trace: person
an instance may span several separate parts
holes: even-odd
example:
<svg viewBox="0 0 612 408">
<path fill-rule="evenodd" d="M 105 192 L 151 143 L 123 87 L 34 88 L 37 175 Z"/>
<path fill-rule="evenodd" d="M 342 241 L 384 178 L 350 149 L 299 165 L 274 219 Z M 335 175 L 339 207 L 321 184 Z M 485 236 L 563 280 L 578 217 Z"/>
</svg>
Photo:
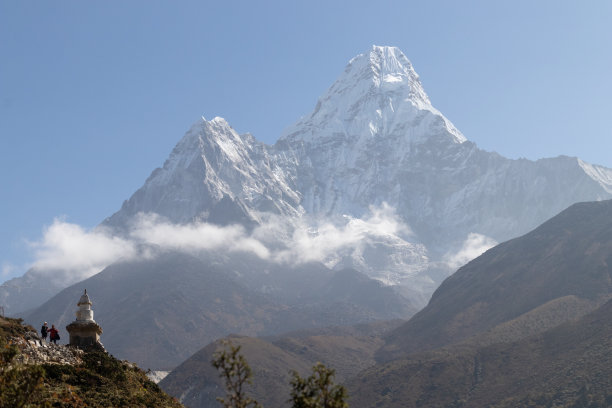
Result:
<svg viewBox="0 0 612 408">
<path fill-rule="evenodd" d="M 48 330 L 47 322 L 44 322 L 43 327 L 42 325 L 40 332 L 41 330 L 41 336 L 43 341 L 46 342 L 46 340 L 48 332 L 49 328 Z"/>
<path fill-rule="evenodd" d="M 59 333 L 57 329 L 56 329 L 54 325 L 53 324 L 51 328 L 49 331 L 50 338 L 50 342 L 57 344 L 56 342 L 60 339 Z"/>
</svg>

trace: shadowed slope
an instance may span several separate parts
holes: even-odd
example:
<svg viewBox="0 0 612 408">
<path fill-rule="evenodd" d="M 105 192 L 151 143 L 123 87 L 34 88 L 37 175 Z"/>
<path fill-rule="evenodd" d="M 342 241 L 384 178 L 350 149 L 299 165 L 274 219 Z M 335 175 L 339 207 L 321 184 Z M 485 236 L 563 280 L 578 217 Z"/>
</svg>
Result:
<svg viewBox="0 0 612 408">
<path fill-rule="evenodd" d="M 461 268 L 444 282 L 434 294 L 428 306 L 416 315 L 407 323 L 389 335 L 386 345 L 379 354 L 379 358 L 385 361 L 415 352 L 452 344 L 516 318 L 552 300 L 572 295 L 582 299 L 595 301 L 612 293 L 612 201 L 575 204 L 525 236 L 500 244 Z"/>
<path fill-rule="evenodd" d="M 398 360 L 366 370 L 349 383 L 352 407 L 437 407 L 504 408 L 527 407 L 612 407 L 612 300 L 601 307 L 577 321 L 565 323 L 541 334 L 511 343 L 499 343 L 481 348 L 470 342 L 433 351 L 413 354 L 407 358 Z"/>
</svg>

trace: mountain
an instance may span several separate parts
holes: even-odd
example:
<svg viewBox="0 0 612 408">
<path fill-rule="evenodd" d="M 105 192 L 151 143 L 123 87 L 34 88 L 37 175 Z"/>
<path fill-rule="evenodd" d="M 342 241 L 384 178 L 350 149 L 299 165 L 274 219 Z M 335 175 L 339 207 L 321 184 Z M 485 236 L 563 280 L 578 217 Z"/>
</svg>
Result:
<svg viewBox="0 0 612 408">
<path fill-rule="evenodd" d="M 570 300 L 572 296 L 591 303 L 591 309 L 612 295 L 612 200 L 575 204 L 524 236 L 500 244 L 464 266 L 444 281 L 434 293 L 428 305 L 404 325 L 389 335 L 385 346 L 378 355 L 381 360 L 388 360 L 419 351 L 431 349 L 455 343 L 526 315 L 552 302 Z"/>
<path fill-rule="evenodd" d="M 578 320 L 567 322 L 538 335 L 511 342 L 503 342 L 485 346 L 479 346 L 471 342 L 427 352 L 416 353 L 383 365 L 378 365 L 365 370 L 348 382 L 351 407 L 416 407 L 437 406 L 444 407 L 503 408 L 526 407 L 612 407 L 612 300 L 602 306 Z"/>
<path fill-rule="evenodd" d="M 38 306 L 62 290 L 66 285 L 63 281 L 59 280 L 49 279 L 47 275 L 53 275 L 55 271 L 40 271 L 34 268 L 30 268 L 23 276 L 14 278 L 4 282 L 0 287 L 0 303 L 4 308 L 5 314 L 15 316 Z"/>
<path fill-rule="evenodd" d="M 259 396 L 276 395 L 278 384 L 287 383 L 284 376 L 275 383 L 271 379 L 292 369 L 300 369 L 318 360 L 338 369 L 339 379 L 348 385 L 351 406 L 408 407 L 430 406 L 453 407 L 582 406 L 605 407 L 612 401 L 610 367 L 612 316 L 612 200 L 575 204 L 524 236 L 499 244 L 461 268 L 441 285 L 425 308 L 405 323 L 374 332 L 366 326 L 319 331 L 316 335 L 289 335 L 268 339 L 239 339 L 240 344 L 245 344 L 245 355 L 256 373 L 254 393 Z M 209 345 L 188 359 L 160 384 L 167 391 L 192 407 L 210 407 L 219 382 L 209 364 L 213 350 L 219 345 Z M 282 405 L 268 399 L 275 407 Z M 347 356 L 347 349 L 356 352 Z"/>
<path fill-rule="evenodd" d="M 273 254 L 298 247 L 298 255 L 288 254 L 283 261 L 318 261 L 333 269 L 353 268 L 392 287 L 423 307 L 435 289 L 457 266 L 454 255 L 461 250 L 464 255 L 459 262 L 477 255 L 492 244 L 519 236 L 575 202 L 612 198 L 612 170 L 566 156 L 535 161 L 508 159 L 479 149 L 433 106 L 408 58 L 396 47 L 375 46 L 350 61 L 341 75 L 321 97 L 312 112 L 296 122 L 270 147 L 248 134 L 238 134 L 223 118 L 201 119 L 182 137 L 162 167 L 154 170 L 144 184 L 118 210 L 101 224 L 123 238 L 134 239 L 133 232 L 144 213 L 177 226 L 203 222 L 221 226 L 242 225 L 247 233 Z M 35 282 L 18 278 L 0 287 L 0 297 L 11 314 L 36 305 L 18 299 L 29 298 L 40 304 L 51 295 L 36 288 L 44 286 L 44 275 Z M 486 245 L 463 252 L 471 237 L 480 238 Z M 354 235 L 348 240 L 338 234 L 324 235 L 331 227 Z M 298 246 L 309 240 L 318 246 L 318 253 L 309 244 Z M 77 282 L 68 279 L 63 286 Z"/>
<path fill-rule="evenodd" d="M 52 298 L 47 281 L 50 275 L 37 270 L 0 287 L 0 299 L 8 300 L 7 311 L 38 307 L 26 314 L 28 321 L 36 325 L 45 320 L 63 327 L 71 318 L 75 301 L 85 287 L 92 294 L 99 323 L 104 327 L 103 341 L 111 352 L 154 369 L 171 369 L 212 340 L 234 333 L 254 336 L 328 325 L 348 325 L 381 319 L 408 318 L 425 304 L 438 285 L 453 272 L 455 254 L 464 252 L 463 259 L 475 256 L 486 247 L 464 249 L 472 236 L 480 237 L 488 245 L 521 235 L 574 202 L 612 198 L 612 170 L 567 157 L 537 160 L 513 160 L 476 148 L 432 105 L 408 59 L 397 48 L 376 46 L 351 60 L 339 78 L 319 100 L 313 112 L 298 121 L 271 147 L 246 134 L 239 136 L 224 119 L 199 120 L 178 143 L 165 163 L 100 227 L 133 244 L 138 257 L 130 262 L 117 262 L 83 282 L 63 281 L 65 289 Z M 564 321 L 563 309 L 578 317 L 598 306 L 609 292 L 605 275 L 605 247 L 594 243 L 586 249 L 569 241 L 560 244 L 564 251 L 545 246 L 545 240 L 534 239 L 528 244 L 506 243 L 500 247 L 519 251 L 498 262 L 489 254 L 465 268 L 440 288 L 425 311 L 390 335 L 376 357 L 382 362 L 429 348 L 447 345 L 489 330 L 507 334 L 515 324 L 530 334 L 538 333 L 533 322 L 542 317 L 548 328 Z M 478 274 L 476 280 L 461 278 L 483 263 L 504 275 L 497 280 Z M 579 250 L 597 255 L 591 261 L 559 262 Z M 523 257 L 534 247 L 550 255 L 549 261 L 538 260 Z M 500 281 L 509 288 L 522 283 L 522 292 L 500 290 Z M 532 279 L 540 269 L 548 271 L 541 281 Z M 577 281 L 573 271 L 592 271 Z M 203 225 L 215 227 L 198 234 L 192 233 Z M 542 238 L 563 236 L 563 228 Z M 584 283 L 593 292 L 575 292 Z M 153 229 L 143 229 L 143 217 Z M 480 296 L 468 289 L 480 288 Z M 514 262 L 523 269 L 511 270 Z"/>
<path fill-rule="evenodd" d="M 72 320 L 76 302 L 85 288 L 93 299 L 97 322 L 103 327 L 102 341 L 109 352 L 148 368 L 163 370 L 171 369 L 206 344 L 231 333 L 254 336 L 275 334 L 290 330 L 337 325 L 347 325 L 393 317 L 411 316 L 417 310 L 392 289 L 353 270 L 333 271 L 318 263 L 306 264 L 289 269 L 250 257 L 236 256 L 227 261 L 215 254 L 201 254 L 197 257 L 173 251 L 150 259 L 114 264 L 92 277 L 67 288 L 25 316 L 25 320 L 38 327 L 44 320 L 54 324 L 61 330 Z M 245 275 L 246 269 L 254 272 Z"/>
<path fill-rule="evenodd" d="M 155 170 L 143 186 L 104 224 L 124 226 L 137 212 L 153 212 L 179 223 L 199 219 L 218 223 L 258 221 L 262 212 L 297 216 L 304 214 L 331 216 L 347 215 L 361 219 L 371 207 L 386 203 L 396 210 L 421 242 L 438 254 L 447 252 L 451 244 L 462 241 L 472 231 L 503 241 L 526 232 L 575 202 L 596 200 L 612 197 L 612 170 L 588 164 L 576 158 L 562 157 L 534 161 L 509 159 L 479 149 L 465 138 L 430 102 L 410 61 L 398 48 L 374 46 L 370 51 L 352 59 L 343 73 L 319 100 L 314 110 L 289 128 L 273 147 L 259 143 L 250 134 L 239 135 L 221 118 L 198 121 L 179 142 L 162 168 Z M 219 214 L 219 204 L 223 199 L 226 216 Z"/>
<path fill-rule="evenodd" d="M 222 225 L 241 223 L 249 228 L 266 223 L 272 214 L 293 223 L 299 220 L 310 225 L 315 234 L 322 219 L 340 225 L 368 218 L 373 208 L 388 207 L 403 226 L 363 247 L 352 247 L 332 259 L 321 259 L 328 266 L 341 268 L 348 265 L 386 283 L 412 289 L 414 298 L 423 304 L 441 281 L 454 270 L 450 267 L 443 268 L 445 259 L 460 248 L 470 234 L 476 233 L 500 242 L 523 234 L 575 202 L 612 198 L 612 170 L 586 163 L 576 158 L 562 157 L 532 161 L 523 159 L 513 160 L 479 149 L 469 141 L 432 105 L 411 63 L 398 48 L 373 46 L 371 50 L 352 59 L 340 76 L 318 101 L 313 111 L 291 126 L 272 147 L 259 143 L 249 134 L 239 135 L 221 118 L 198 121 L 179 142 L 162 168 L 154 171 L 144 185 L 104 224 L 121 229 L 126 229 L 137 214 L 154 212 L 176 223 L 205 221 Z M 293 239 L 290 232 L 283 240 Z"/>
<path fill-rule="evenodd" d="M 266 338 L 258 338 L 231 336 L 226 339 L 241 347 L 241 352 L 253 370 L 253 384 L 248 393 L 265 406 L 287 406 L 290 390 L 289 384 L 292 370 L 298 371 L 302 376 L 310 375 L 311 367 L 318 361 L 336 370 L 336 381 L 343 381 L 353 376 L 374 363 L 374 352 L 382 343 L 382 335 L 399 324 L 396 320 L 392 322 L 379 322 L 354 326 L 346 326 L 307 330 Z M 216 407 L 218 403 L 215 398 L 223 396 L 223 386 L 218 373 L 211 364 L 215 352 L 223 347 L 222 342 L 218 341 L 204 347 L 176 368 L 159 384 L 166 392 L 179 398 L 181 402 L 192 408 Z"/>
<path fill-rule="evenodd" d="M 550 406 L 567 407 L 589 406 L 604 407 L 612 404 L 610 363 L 612 319 L 612 200 L 575 204 L 527 234 L 499 245 L 462 267 L 436 290 L 428 306 L 407 322 L 385 336 L 385 344 L 376 353 L 377 363 L 349 381 L 354 406 L 407 407 L 425 406 L 482 407 Z"/>
<path fill-rule="evenodd" d="M 409 60 L 398 48 L 374 46 L 370 52 L 353 58 L 341 76 L 319 100 L 313 112 L 288 129 L 274 147 L 302 196 L 301 205 L 308 214 L 349 214 L 356 217 L 363 216 L 371 205 L 386 203 L 396 210 L 403 220 L 433 255 L 442 255 L 472 232 L 486 235 L 500 242 L 523 234 L 573 203 L 612 197 L 612 170 L 584 163 L 578 159 L 566 157 L 534 161 L 506 159 L 497 154 L 483 151 L 467 140 L 430 102 Z"/>
<path fill-rule="evenodd" d="M 125 227 L 133 216 L 141 212 L 159 214 L 176 223 L 182 223 L 201 219 L 221 225 L 236 223 L 248 224 L 258 220 L 257 212 L 268 212 L 286 215 L 297 216 L 302 212 L 299 206 L 300 195 L 291 188 L 291 183 L 271 158 L 266 146 L 248 134 L 238 135 L 223 118 L 216 118 L 207 122 L 203 117 L 185 135 L 175 147 L 163 167 L 155 170 L 140 189 L 122 205 L 122 209 L 103 222 L 106 226 Z"/>
</svg>

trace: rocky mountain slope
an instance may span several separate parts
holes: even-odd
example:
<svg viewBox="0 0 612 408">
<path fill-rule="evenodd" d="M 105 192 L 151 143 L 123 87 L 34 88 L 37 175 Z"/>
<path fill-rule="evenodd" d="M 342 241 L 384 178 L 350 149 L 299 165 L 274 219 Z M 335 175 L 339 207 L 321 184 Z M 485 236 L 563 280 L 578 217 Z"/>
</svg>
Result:
<svg viewBox="0 0 612 408">
<path fill-rule="evenodd" d="M 405 358 L 367 369 L 351 380 L 348 384 L 352 407 L 427 407 L 431 406 L 484 408 L 545 407 L 612 407 L 612 362 L 610 358 L 612 350 L 612 300 L 577 321 L 568 322 L 540 334 L 510 343 L 503 342 L 480 347 L 469 341 L 463 344 L 426 352 L 411 354 Z"/>
<path fill-rule="evenodd" d="M 333 271 L 318 263 L 306 264 L 289 270 L 260 260 L 255 257 L 234 257 L 230 260 L 221 260 L 215 255 L 197 257 L 175 252 L 147 260 L 115 264 L 96 275 L 64 290 L 26 316 L 26 321 L 36 324 L 47 321 L 61 328 L 74 319 L 74 303 L 86 288 L 93 301 L 97 321 L 104 330 L 102 341 L 111 353 L 137 363 L 142 367 L 160 370 L 167 370 L 173 368 L 206 344 L 231 333 L 254 336 L 275 334 L 290 330 L 365 322 L 384 318 L 409 316 L 417 310 L 391 288 L 352 270 Z M 244 270 L 253 271 L 245 275 Z"/>
<path fill-rule="evenodd" d="M 23 326 L 20 320 L 0 317 L 0 406 L 5 407 L 37 406 L 70 407 L 115 407 L 119 406 L 142 407 L 182 407 L 182 405 L 162 391 L 156 384 L 149 380 L 144 372 L 130 362 L 118 360 L 102 350 L 96 348 L 84 351 L 79 349 L 42 342 L 32 327 Z"/>
<path fill-rule="evenodd" d="M 524 236 L 500 244 L 461 268 L 437 289 L 428 305 L 407 323 L 389 335 L 386 345 L 379 354 L 380 359 L 386 360 L 415 352 L 455 343 L 531 312 L 548 303 L 572 296 L 591 302 L 593 306 L 612 294 L 612 201 L 606 201 L 575 204 Z"/>
</svg>

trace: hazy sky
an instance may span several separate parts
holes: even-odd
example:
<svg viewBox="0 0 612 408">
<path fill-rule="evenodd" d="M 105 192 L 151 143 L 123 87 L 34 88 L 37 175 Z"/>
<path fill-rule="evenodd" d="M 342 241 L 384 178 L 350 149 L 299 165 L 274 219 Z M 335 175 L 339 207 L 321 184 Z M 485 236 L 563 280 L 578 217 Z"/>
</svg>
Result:
<svg viewBox="0 0 612 408">
<path fill-rule="evenodd" d="M 433 104 L 479 147 L 513 158 L 524 157 L 534 159 L 564 154 L 612 167 L 612 132 L 610 128 L 612 101 L 612 1 L 330 1 L 103 1 L 0 1 L 0 281 L 23 273 L 32 259 L 28 242 L 37 242 L 56 216 L 89 229 L 120 208 L 122 202 L 141 186 L 153 169 L 160 166 L 189 126 L 200 117 L 224 116 L 238 132 L 249 132 L 266 143 L 274 144 L 284 128 L 311 111 L 321 94 L 333 83 L 353 56 L 368 51 L 372 44 L 398 46 L 411 60 Z"/>
</svg>

